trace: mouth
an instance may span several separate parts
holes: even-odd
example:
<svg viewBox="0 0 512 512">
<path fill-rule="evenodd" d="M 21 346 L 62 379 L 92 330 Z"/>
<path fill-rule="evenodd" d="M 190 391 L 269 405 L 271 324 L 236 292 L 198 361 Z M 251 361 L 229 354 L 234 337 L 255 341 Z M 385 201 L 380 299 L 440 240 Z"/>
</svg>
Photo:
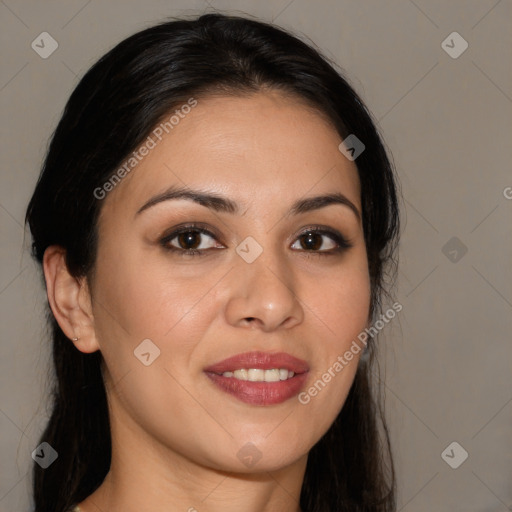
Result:
<svg viewBox="0 0 512 512">
<path fill-rule="evenodd" d="M 250 352 L 231 357 L 204 369 L 204 371 L 216 387 L 242 401 L 254 405 L 270 405 L 282 403 L 298 394 L 305 384 L 309 370 L 307 362 L 285 353 Z"/>
</svg>

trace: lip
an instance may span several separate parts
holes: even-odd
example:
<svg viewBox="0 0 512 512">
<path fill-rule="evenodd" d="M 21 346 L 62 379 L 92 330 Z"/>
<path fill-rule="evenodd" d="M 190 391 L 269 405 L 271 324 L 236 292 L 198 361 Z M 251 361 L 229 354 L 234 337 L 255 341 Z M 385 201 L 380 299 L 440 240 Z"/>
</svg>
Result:
<svg viewBox="0 0 512 512">
<path fill-rule="evenodd" d="M 220 374 L 229 371 L 246 368 L 247 369 L 266 369 L 283 368 L 292 371 L 296 374 L 303 374 L 310 370 L 307 362 L 284 352 L 274 353 L 255 351 L 236 355 L 226 359 L 204 369 L 205 372 Z"/>
<path fill-rule="evenodd" d="M 216 386 L 221 390 L 248 404 L 264 406 L 279 404 L 298 394 L 304 386 L 308 376 L 309 368 L 307 362 L 285 353 L 248 352 L 228 358 L 204 369 L 205 373 Z M 277 368 L 286 369 L 295 373 L 293 377 L 284 381 L 272 382 L 256 382 L 244 381 L 231 377 L 224 377 L 222 373 L 243 368 L 250 369 L 270 369 Z"/>
</svg>

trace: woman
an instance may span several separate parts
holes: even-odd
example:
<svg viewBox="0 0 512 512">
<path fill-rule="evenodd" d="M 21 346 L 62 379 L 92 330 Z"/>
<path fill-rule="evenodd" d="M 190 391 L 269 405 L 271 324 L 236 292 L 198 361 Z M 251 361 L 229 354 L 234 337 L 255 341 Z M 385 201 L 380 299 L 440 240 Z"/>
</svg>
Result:
<svg viewBox="0 0 512 512">
<path fill-rule="evenodd" d="M 35 512 L 163 510 L 334 511 L 392 511 L 395 506 L 395 482 L 387 431 L 380 405 L 379 386 L 373 386 L 374 340 L 365 334 L 380 313 L 385 287 L 384 277 L 396 269 L 394 255 L 399 235 L 399 214 L 394 173 L 371 117 L 352 88 L 317 51 L 277 27 L 247 19 L 209 13 L 196 19 L 167 22 L 135 34 L 119 44 L 92 67 L 73 91 L 53 138 L 26 217 L 33 236 L 33 254 L 44 271 L 53 333 L 53 354 L 56 377 L 51 418 L 41 438 L 59 455 L 46 470 L 34 464 Z"/>
</svg>

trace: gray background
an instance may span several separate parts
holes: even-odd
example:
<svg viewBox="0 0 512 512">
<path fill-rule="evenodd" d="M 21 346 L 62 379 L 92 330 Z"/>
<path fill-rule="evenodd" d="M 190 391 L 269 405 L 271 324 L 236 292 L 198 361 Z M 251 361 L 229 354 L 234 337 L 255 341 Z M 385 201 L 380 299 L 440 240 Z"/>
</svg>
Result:
<svg viewBox="0 0 512 512">
<path fill-rule="evenodd" d="M 124 1 L 72 0 L 32 1 L 0 0 L 2 52 L 0 74 L 2 185 L 0 199 L 1 234 L 0 307 L 2 331 L 0 379 L 0 511 L 29 511 L 31 455 L 47 417 L 47 393 L 49 349 L 44 313 L 45 297 L 38 273 L 27 252 L 30 237 L 23 227 L 23 214 L 37 178 L 49 137 L 75 84 L 94 61 L 121 39 L 168 16 L 218 10 L 250 13 L 309 37 L 327 55 L 340 64 L 377 119 L 396 164 L 403 189 L 404 230 L 400 252 L 400 269 L 396 296 L 404 310 L 383 331 L 386 400 L 399 482 L 399 510 L 404 512 L 461 511 L 501 512 L 512 509 L 512 425 L 511 346 L 512 316 L 511 235 L 512 185 L 512 26 L 512 2 L 505 0 L 476 0 L 444 2 L 440 0 L 346 1 L 275 0 L 266 2 L 234 1 Z M 49 32 L 60 46 L 48 59 L 42 59 L 30 46 L 42 31 Z M 467 461 L 453 470 L 440 455 L 455 440 L 469 453 Z M 455 30 L 470 44 L 466 51 L 454 60 L 440 45 Z M 453 462 L 461 456 L 460 447 L 449 453 Z M 447 44 L 457 51 L 461 44 L 448 38 Z"/>
</svg>

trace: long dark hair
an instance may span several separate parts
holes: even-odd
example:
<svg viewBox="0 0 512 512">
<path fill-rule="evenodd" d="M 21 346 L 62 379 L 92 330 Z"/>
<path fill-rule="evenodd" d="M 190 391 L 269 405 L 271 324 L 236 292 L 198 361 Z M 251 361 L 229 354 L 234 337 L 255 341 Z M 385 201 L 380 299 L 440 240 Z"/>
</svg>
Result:
<svg viewBox="0 0 512 512">
<path fill-rule="evenodd" d="M 192 19 L 170 20 L 132 35 L 107 53 L 85 75 L 70 96 L 53 137 L 35 190 L 25 215 L 33 237 L 32 254 L 41 265 L 45 250 L 52 244 L 66 249 L 66 262 L 72 276 L 91 278 L 95 265 L 97 242 L 97 222 L 102 202 L 94 194 L 169 112 L 193 98 L 215 92 L 227 95 L 251 94 L 264 88 L 277 89 L 308 103 L 332 122 L 342 139 L 353 133 L 365 144 L 365 150 L 356 160 L 361 186 L 362 213 L 371 284 L 370 319 L 374 320 L 382 309 L 382 299 L 395 281 L 399 232 L 398 190 L 394 171 L 377 130 L 366 107 L 338 70 L 314 48 L 275 26 L 242 17 L 208 14 Z M 76 349 L 49 312 L 53 335 L 54 380 L 51 416 L 41 438 L 58 452 L 58 458 L 47 470 L 33 465 L 33 495 L 36 512 L 65 512 L 94 492 L 108 473 L 111 459 L 111 442 L 107 399 L 101 372 L 102 353 L 84 354 Z M 310 451 L 300 498 L 301 509 L 306 512 L 387 512 L 395 510 L 396 486 L 389 437 L 383 412 L 380 382 L 374 381 L 375 343 L 368 339 L 368 357 L 361 360 L 346 402 L 330 429 Z"/>
</svg>

